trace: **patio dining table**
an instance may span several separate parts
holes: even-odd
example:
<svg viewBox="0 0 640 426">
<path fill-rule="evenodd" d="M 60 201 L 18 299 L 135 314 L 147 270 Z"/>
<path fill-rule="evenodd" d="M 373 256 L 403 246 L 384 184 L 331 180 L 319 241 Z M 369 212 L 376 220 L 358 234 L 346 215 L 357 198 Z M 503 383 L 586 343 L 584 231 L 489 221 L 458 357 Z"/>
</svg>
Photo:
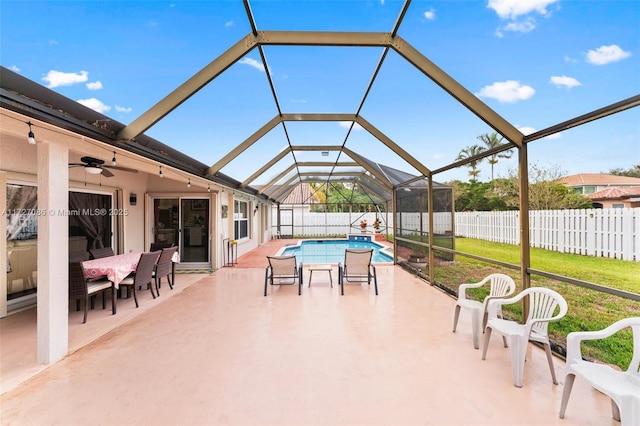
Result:
<svg viewBox="0 0 640 426">
<path fill-rule="evenodd" d="M 112 281 L 115 288 L 119 288 L 119 283 L 132 272 L 136 270 L 141 254 L 140 252 L 132 252 L 123 254 L 85 261 L 82 264 L 83 271 L 85 278 L 97 278 L 102 276 L 106 276 L 108 280 Z"/>
</svg>

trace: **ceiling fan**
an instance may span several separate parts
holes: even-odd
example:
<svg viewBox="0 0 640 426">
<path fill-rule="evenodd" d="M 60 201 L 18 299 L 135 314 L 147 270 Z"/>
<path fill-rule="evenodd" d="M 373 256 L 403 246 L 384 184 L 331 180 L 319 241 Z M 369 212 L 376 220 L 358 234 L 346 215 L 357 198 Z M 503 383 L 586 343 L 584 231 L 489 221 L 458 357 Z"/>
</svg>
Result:
<svg viewBox="0 0 640 426">
<path fill-rule="evenodd" d="M 92 174 L 101 174 L 106 177 L 110 177 L 115 176 L 108 169 L 118 170 L 125 171 L 133 173 L 137 173 L 137 170 L 123 167 L 108 165 L 104 165 L 104 160 L 86 156 L 85 156 L 80 159 L 81 163 L 69 163 L 69 168 L 76 167 L 84 167 L 85 172 Z"/>
</svg>

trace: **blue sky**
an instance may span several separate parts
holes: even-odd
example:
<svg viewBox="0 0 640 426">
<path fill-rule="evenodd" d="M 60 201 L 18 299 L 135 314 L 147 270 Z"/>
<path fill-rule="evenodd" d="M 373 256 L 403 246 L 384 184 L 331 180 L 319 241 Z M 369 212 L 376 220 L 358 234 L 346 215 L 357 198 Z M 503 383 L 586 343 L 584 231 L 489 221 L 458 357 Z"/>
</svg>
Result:
<svg viewBox="0 0 640 426">
<path fill-rule="evenodd" d="M 640 94 L 640 1 L 471 0 L 467 1 L 413 1 L 397 34 L 526 134 Z M 1 65 L 128 125 L 251 31 L 241 1 L 1 1 L 0 6 Z M 453 162 L 461 149 L 479 143 L 478 135 L 494 131 L 391 50 L 361 111 L 362 116 L 432 170 Z M 278 114 L 258 52 L 256 48 L 145 133 L 207 164 L 213 164 Z M 356 113 L 383 49 L 378 48 L 264 46 L 264 52 L 283 113 Z M 613 168 L 630 168 L 640 163 L 640 107 L 530 144 L 529 160 L 543 167 L 556 167 L 566 174 L 606 172 Z M 259 30 L 300 30 L 389 32 L 396 21 L 403 2 L 387 0 L 327 1 L 287 1 L 265 0 L 250 3 Z M 241 181 L 288 145 L 284 130 L 278 126 L 221 171 Z M 345 123 L 287 123 L 286 130 L 293 145 L 323 144 L 341 145 L 347 134 Z M 413 169 L 362 129 L 352 131 L 346 146 L 372 160 L 413 173 Z M 294 161 L 288 156 L 254 183 L 264 183 Z M 468 179 L 468 167 L 437 175 L 435 180 Z M 494 170 L 497 178 L 516 168 L 514 158 L 501 160 Z M 486 182 L 491 176 L 489 164 L 483 162 L 479 179 Z M 299 153 L 297 160 L 320 160 L 318 153 Z"/>
</svg>

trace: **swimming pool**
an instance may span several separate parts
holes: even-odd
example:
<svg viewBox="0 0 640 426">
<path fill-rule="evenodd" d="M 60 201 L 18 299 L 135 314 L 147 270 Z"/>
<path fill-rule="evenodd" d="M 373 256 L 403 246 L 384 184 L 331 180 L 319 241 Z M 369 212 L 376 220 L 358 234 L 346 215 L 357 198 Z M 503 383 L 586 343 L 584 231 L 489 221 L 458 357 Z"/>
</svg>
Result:
<svg viewBox="0 0 640 426">
<path fill-rule="evenodd" d="M 349 248 L 362 249 L 374 249 L 372 263 L 392 263 L 393 259 L 391 255 L 383 252 L 383 251 L 391 250 L 379 244 L 368 241 L 338 240 L 304 240 L 298 245 L 286 247 L 277 254 L 282 255 L 295 255 L 298 263 L 310 264 L 313 263 L 344 263 L 345 249 Z"/>
</svg>

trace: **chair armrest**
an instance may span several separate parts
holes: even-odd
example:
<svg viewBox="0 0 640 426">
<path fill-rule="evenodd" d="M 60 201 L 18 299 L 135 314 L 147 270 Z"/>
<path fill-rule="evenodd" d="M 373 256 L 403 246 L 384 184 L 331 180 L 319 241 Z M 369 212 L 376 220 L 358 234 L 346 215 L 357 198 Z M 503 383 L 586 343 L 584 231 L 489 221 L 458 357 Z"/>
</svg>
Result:
<svg viewBox="0 0 640 426">
<path fill-rule="evenodd" d="M 501 312 L 502 305 L 508 304 L 512 304 L 516 303 L 522 299 L 523 297 L 527 296 L 527 293 L 520 292 L 520 293 L 513 297 L 509 298 L 496 298 L 488 301 L 487 307 L 488 319 L 499 318 L 498 313 Z"/>
<path fill-rule="evenodd" d="M 483 286 L 486 280 L 486 279 L 482 281 L 477 283 L 468 283 L 460 284 L 458 288 L 458 300 L 466 300 L 466 290 L 468 289 L 479 288 Z"/>
<path fill-rule="evenodd" d="M 567 349 L 566 362 L 578 361 L 582 360 L 580 343 L 583 341 L 604 339 L 611 336 L 621 330 L 627 327 L 640 324 L 640 317 L 635 318 L 627 318 L 616 322 L 601 330 L 592 331 L 570 332 L 567 336 L 566 345 Z"/>
</svg>

